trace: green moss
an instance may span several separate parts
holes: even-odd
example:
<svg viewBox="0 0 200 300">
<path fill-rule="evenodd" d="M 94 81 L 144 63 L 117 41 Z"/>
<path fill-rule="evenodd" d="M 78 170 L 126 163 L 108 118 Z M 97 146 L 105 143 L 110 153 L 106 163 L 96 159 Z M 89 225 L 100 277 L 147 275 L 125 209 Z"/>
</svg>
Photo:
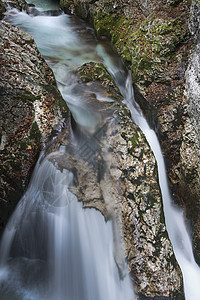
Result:
<svg viewBox="0 0 200 300">
<path fill-rule="evenodd" d="M 21 140 L 17 141 L 18 146 L 19 144 L 20 150 L 25 151 L 27 147 L 27 141 L 25 140 Z"/>
<path fill-rule="evenodd" d="M 68 0 L 60 0 L 60 7 L 64 10 L 69 8 L 72 3 L 72 1 Z"/>
<path fill-rule="evenodd" d="M 59 107 L 62 115 L 63 117 L 63 118 L 67 119 L 69 111 L 69 110 L 65 101 L 63 100 L 65 99 L 59 99 L 58 104 Z"/>
<path fill-rule="evenodd" d="M 111 15 L 107 15 L 100 19 L 98 17 L 99 14 L 97 14 L 97 18 L 95 20 L 94 24 L 96 31 L 97 36 L 106 36 L 107 38 L 111 38 L 112 36 L 111 32 L 114 27 L 115 26 L 116 26 L 117 19 L 113 16 Z"/>
<path fill-rule="evenodd" d="M 77 13 L 77 2 L 76 4 L 74 0 L 60 0 L 60 6 L 63 10 L 65 13 L 70 14 L 75 13 L 73 12 Z M 79 13 L 78 14 L 79 16 Z"/>
<path fill-rule="evenodd" d="M 24 42 L 27 44 L 34 44 L 34 39 L 26 39 Z"/>
<path fill-rule="evenodd" d="M 34 140 L 34 142 L 38 145 L 40 145 L 42 137 L 37 124 L 35 121 L 32 125 L 31 130 L 30 128 L 29 138 Z"/>
<path fill-rule="evenodd" d="M 6 11 L 5 4 L 0 1 L 0 20 L 3 19 L 5 11 Z"/>
<path fill-rule="evenodd" d="M 104 65 L 101 63 L 90 62 L 85 64 L 78 69 L 79 75 L 82 82 L 87 82 L 95 80 L 104 81 L 104 82 L 107 80 L 111 82 L 112 81 L 112 77 L 111 76 L 107 71 Z"/>
<path fill-rule="evenodd" d="M 32 103 L 36 100 L 41 98 L 39 97 L 38 97 L 29 92 L 25 91 L 23 93 L 19 93 L 19 94 L 13 96 L 13 98 L 17 98 L 15 99 L 20 100 L 23 102 L 27 102 L 25 103 L 29 104 L 31 103 L 32 106 Z"/>
<path fill-rule="evenodd" d="M 52 95 L 54 100 L 52 102 L 52 108 L 53 110 L 58 108 L 59 107 L 62 114 L 63 118 L 66 118 L 68 114 L 68 108 L 66 103 L 62 97 L 59 91 L 56 86 L 52 85 L 43 85 L 44 89 L 51 95 Z"/>
<path fill-rule="evenodd" d="M 151 69 L 153 64 L 153 62 L 151 58 L 144 54 L 141 56 L 141 59 L 138 66 L 139 66 L 140 69 Z"/>
<path fill-rule="evenodd" d="M 138 136 L 138 135 L 139 134 L 135 133 L 130 140 L 132 145 L 131 151 L 133 151 L 133 148 L 139 145 Z"/>
<path fill-rule="evenodd" d="M 159 18 L 155 15 L 148 16 L 142 23 L 139 19 L 140 24 L 139 29 L 135 30 L 136 26 L 133 25 L 134 21 L 124 15 L 121 15 L 120 11 L 114 10 L 109 7 L 108 9 L 108 1 L 99 7 L 94 15 L 94 26 L 98 35 L 99 36 L 104 35 L 111 39 L 113 46 L 116 51 L 123 59 L 125 63 L 132 72 L 133 80 L 136 82 L 142 82 L 146 87 L 156 78 L 160 78 L 159 74 L 163 73 L 162 66 L 163 62 L 165 64 L 169 62 L 179 44 L 183 41 L 187 32 L 183 25 L 183 20 L 178 17 L 176 19 L 168 18 Z"/>
</svg>

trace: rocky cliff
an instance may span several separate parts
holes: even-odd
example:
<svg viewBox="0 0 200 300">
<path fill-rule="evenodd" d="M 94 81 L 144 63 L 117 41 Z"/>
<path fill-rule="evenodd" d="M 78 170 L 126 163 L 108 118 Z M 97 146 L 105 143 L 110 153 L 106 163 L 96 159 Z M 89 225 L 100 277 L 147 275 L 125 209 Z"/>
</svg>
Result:
<svg viewBox="0 0 200 300">
<path fill-rule="evenodd" d="M 194 249 L 197 260 L 199 263 L 200 225 L 199 227 L 200 179 L 199 152 L 199 95 L 198 68 L 199 62 L 198 45 L 194 51 L 196 41 L 191 35 L 195 35 L 198 43 L 199 27 L 199 1 L 193 1 L 191 7 L 191 1 L 185 0 L 143 0 L 131 1 L 125 0 L 101 1 L 79 0 L 74 1 L 62 0 L 59 5 L 68 13 L 74 13 L 87 20 L 93 25 L 99 38 L 105 37 L 110 40 L 115 51 L 120 55 L 127 66 L 131 71 L 135 87 L 136 98 L 150 122 L 157 132 L 165 158 L 172 193 L 178 204 L 185 208 L 185 212 L 193 230 Z"/>
</svg>

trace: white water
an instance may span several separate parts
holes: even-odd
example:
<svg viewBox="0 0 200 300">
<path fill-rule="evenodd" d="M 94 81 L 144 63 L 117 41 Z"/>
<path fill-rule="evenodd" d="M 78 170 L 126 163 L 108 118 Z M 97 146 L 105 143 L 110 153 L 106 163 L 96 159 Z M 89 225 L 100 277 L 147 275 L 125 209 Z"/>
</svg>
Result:
<svg viewBox="0 0 200 300">
<path fill-rule="evenodd" d="M 200 270 L 199 266 L 195 262 L 192 248 L 192 244 L 191 239 L 187 230 L 184 220 L 183 212 L 175 207 L 168 187 L 168 182 L 164 160 L 158 139 L 154 131 L 150 128 L 141 111 L 137 105 L 134 101 L 134 96 L 131 83 L 129 77 L 127 80 L 127 91 L 126 100 L 124 101 L 131 111 L 132 117 L 134 121 L 141 129 L 145 135 L 147 140 L 149 143 L 157 161 L 159 177 L 159 181 L 162 195 L 164 210 L 166 224 L 170 239 L 171 240 L 176 258 L 181 268 L 183 274 L 184 284 L 185 298 L 188 300 L 200 300 Z"/>
<path fill-rule="evenodd" d="M 119 260 L 124 261 L 117 236 L 116 222 L 106 221 L 101 213 L 94 209 L 82 209 L 82 205 L 68 188 L 73 184 L 73 174 L 66 169 L 61 172 L 48 159 L 41 156 L 35 169 L 29 188 L 19 203 L 5 230 L 1 243 L 0 254 L 0 300 L 108 300 L 134 300 L 133 285 L 129 278 L 126 265 L 122 280 L 115 258 L 115 252 L 122 256 Z M 72 110 L 77 121 L 88 129 L 94 130 L 98 122 L 99 114 L 92 112 L 85 102 L 83 94 L 89 91 L 79 90 L 76 79 L 71 72 L 73 68 L 91 60 L 102 60 L 95 51 L 96 45 L 93 33 L 90 29 L 74 22 L 73 18 L 63 15 L 55 17 L 46 15 L 32 16 L 13 10 L 10 11 L 11 19 L 25 29 L 34 36 L 40 50 L 54 70 L 61 91 Z M 88 32 L 84 39 L 80 37 Z M 88 44 L 89 39 L 92 43 Z"/>
<path fill-rule="evenodd" d="M 55 300 L 103 300 L 107 299 L 122 300 L 130 300 L 134 298 L 131 284 L 128 275 L 121 281 L 114 257 L 114 247 L 112 227 L 112 222 L 105 223 L 104 217 L 97 211 L 93 209 L 82 209 L 82 205 L 68 189 L 73 183 L 73 174 L 66 170 L 59 171 L 47 158 L 38 163 L 29 188 L 21 200 L 6 228 L 2 242 L 1 253 L 1 270 L 0 277 L 1 281 L 0 299 L 41 300 L 50 299 Z M 8 254 L 11 258 L 7 259 Z"/>
<path fill-rule="evenodd" d="M 99 52 L 103 58 L 104 63 L 109 71 L 115 79 L 116 82 L 120 88 L 121 92 L 124 97 L 124 102 L 130 110 L 132 118 L 134 121 L 140 128 L 144 134 L 155 156 L 158 166 L 159 182 L 162 195 L 165 218 L 166 225 L 169 236 L 172 243 L 175 255 L 183 274 L 185 296 L 186 300 L 200 300 L 200 269 L 195 261 L 192 248 L 192 242 L 184 220 L 183 212 L 174 205 L 173 202 L 168 185 L 167 173 L 164 160 L 159 142 L 155 132 L 148 124 L 140 108 L 134 99 L 134 93 L 132 85 L 132 80 L 130 74 L 127 77 L 124 85 L 118 84 L 118 68 L 114 65 L 110 56 L 106 54 L 103 48 L 99 48 Z"/>
<path fill-rule="evenodd" d="M 130 108 L 133 119 L 143 131 L 155 155 L 158 164 L 159 178 L 162 193 L 166 223 L 170 238 L 172 242 L 175 254 L 183 272 L 185 295 L 187 300 L 200 300 L 200 270 L 195 262 L 193 257 L 191 240 L 185 226 L 182 212 L 178 210 L 173 205 L 167 182 L 165 166 L 159 143 L 155 133 L 148 125 L 139 108 L 134 101 L 134 96 L 131 83 L 130 78 L 126 76 L 119 61 L 108 55 L 103 46 L 99 44 L 95 41 L 93 33 L 82 23 L 77 25 L 70 16 L 63 15 L 55 17 L 45 16 L 37 16 L 31 17 L 24 13 L 14 11 L 12 17 L 12 22 L 18 25 L 29 33 L 33 35 L 41 52 L 46 58 L 48 62 L 53 69 L 60 89 L 63 96 L 72 110 L 76 120 L 82 125 L 89 127 L 95 127 L 96 121 L 98 122 L 98 117 L 90 112 L 88 113 L 88 108 L 82 101 L 82 91 L 77 89 L 76 79 L 70 71 L 75 67 L 77 67 L 86 62 L 93 61 L 103 61 L 115 79 L 125 98 L 126 105 Z M 59 243 L 64 239 L 62 230 L 65 218 L 59 212 L 59 221 L 52 221 L 54 225 L 52 231 L 59 231 L 61 236 L 55 236 L 53 242 Z M 3 252 L 4 261 L 7 254 L 9 245 L 15 232 L 15 226 L 10 226 L 4 236 L 7 241 L 3 242 L 4 247 Z M 61 289 L 63 276 L 59 274 L 58 270 L 62 267 L 62 260 L 57 270 L 54 265 L 56 275 L 54 279 L 56 294 Z M 62 256 L 62 251 L 60 246 L 58 250 L 52 249 L 56 259 Z M 104 270 L 106 274 L 114 274 L 115 282 L 121 283 L 115 272 Z M 108 254 L 109 261 L 112 266 L 107 268 L 113 270 L 117 267 L 112 265 L 112 258 Z M 16 212 L 15 219 L 20 221 L 20 213 Z M 102 221 L 101 227 L 111 226 Z M 112 244 L 105 255 L 111 252 Z M 92 299 L 101 299 L 100 295 Z M 73 205 L 70 204 L 70 210 L 73 210 Z M 109 299 L 111 298 L 104 295 L 104 299 Z M 35 296 L 32 299 L 40 299 Z M 125 295 L 123 299 L 128 299 Z M 75 203 L 76 199 L 71 202 Z M 112 300 L 116 299 L 112 296 Z M 100 230 L 96 228 L 97 232 Z M 87 219 L 91 218 L 87 216 Z"/>
</svg>

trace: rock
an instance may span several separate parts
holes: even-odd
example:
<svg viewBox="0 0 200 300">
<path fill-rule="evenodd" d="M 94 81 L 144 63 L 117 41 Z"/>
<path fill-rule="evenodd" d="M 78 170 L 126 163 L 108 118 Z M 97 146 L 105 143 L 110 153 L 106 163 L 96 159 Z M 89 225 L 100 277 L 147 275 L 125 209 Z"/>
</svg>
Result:
<svg viewBox="0 0 200 300">
<path fill-rule="evenodd" d="M 24 0 L 8 0 L 4 1 L 0 0 L 0 20 L 3 19 L 4 15 L 5 11 L 6 13 L 6 8 L 7 6 L 11 8 L 15 8 L 21 11 L 23 10 L 28 12 L 29 11 L 29 7 L 33 7 L 34 6 L 33 4 L 29 4 Z"/>
<path fill-rule="evenodd" d="M 69 1 L 65 0 L 60 0 L 60 6 L 65 13 L 73 13 L 74 6 L 73 1 L 67 0 Z"/>
<path fill-rule="evenodd" d="M 79 0 L 75 1 L 71 0 L 60 0 L 60 6 L 63 10 L 65 12 L 70 14 L 74 14 L 74 13 L 83 18 L 86 19 L 89 17 L 89 8 L 90 4 L 94 3 L 96 1 L 94 0 Z"/>
<path fill-rule="evenodd" d="M 200 91 L 199 77 L 200 63 L 199 65 L 200 49 L 199 35 L 200 23 L 200 4 L 194 0 L 191 7 L 190 22 L 189 27 L 196 43 L 196 46 L 189 59 L 189 63 L 186 72 L 186 89 L 185 94 L 187 102 L 186 109 L 189 116 L 187 119 L 183 134 L 183 141 L 181 147 L 181 155 L 183 175 L 183 184 L 185 183 L 186 189 L 182 188 L 183 192 L 185 192 L 187 215 L 191 222 L 193 233 L 193 244 L 195 257 L 200 266 L 200 99 L 199 95 Z"/>
<path fill-rule="evenodd" d="M 78 125 L 72 123 L 73 139 L 69 135 L 70 130 L 66 129 L 67 135 L 63 135 L 62 139 L 56 142 L 55 151 L 58 144 L 65 147 L 66 153 L 55 152 L 51 147 L 49 159 L 62 170 L 66 168 L 74 174 L 74 182 L 70 189 L 77 197 L 79 201 L 83 201 L 83 207 L 94 208 L 98 209 L 106 218 L 111 220 L 113 224 L 114 238 L 116 242 L 115 257 L 121 277 L 124 277 L 124 262 L 120 255 L 120 250 L 117 244 L 117 231 L 115 222 L 117 222 L 124 247 L 125 259 L 128 263 L 129 271 L 134 283 L 135 291 L 140 299 L 152 299 L 156 297 L 160 299 L 184 299 L 181 272 L 174 256 L 173 250 L 166 229 L 163 212 L 161 194 L 158 181 L 157 167 L 155 158 L 142 132 L 132 121 L 129 110 L 122 103 L 122 97 L 118 95 L 112 96 L 115 86 L 103 65 L 91 62 L 84 65 L 77 70 L 78 84 L 84 85 L 88 95 L 83 95 L 84 101 L 88 101 L 100 115 L 98 124 L 94 131 L 81 130 Z M 92 91 L 92 85 L 101 85 L 104 99 L 107 94 L 112 102 L 101 101 Z M 91 92 L 87 91 L 90 86 Z"/>
<path fill-rule="evenodd" d="M 196 1 L 192 1 L 190 9 L 189 22 L 189 28 L 192 35 L 195 39 L 196 40 L 197 40 L 199 33 L 199 20 L 200 16 L 199 7 L 199 2 L 198 0 Z"/>
<path fill-rule="evenodd" d="M 8 0 L 6 1 L 9 6 L 15 8 L 17 8 L 19 10 L 25 9 L 24 10 L 28 9 L 28 5 L 25 0 Z"/>
<path fill-rule="evenodd" d="M 65 121 L 65 117 L 67 112 L 67 108 L 65 103 L 57 89 L 53 74 L 41 56 L 32 37 L 26 33 L 23 32 L 16 27 L 1 20 L 0 25 L 1 38 L 0 41 L 1 68 L 0 73 L 1 78 L 0 87 L 1 94 L 0 113 L 0 135 L 1 139 L 0 150 L 1 158 L 0 168 L 1 172 L 0 191 L 0 210 L 1 208 L 0 231 L 7 221 L 10 214 L 26 188 L 32 171 L 44 143 L 48 142 L 48 137 L 55 132 L 58 133 Z"/>
<path fill-rule="evenodd" d="M 110 97 L 112 100 L 114 99 L 118 100 L 123 98 L 122 97 L 118 88 L 113 81 L 112 77 L 111 76 L 107 71 L 103 64 L 101 63 L 97 63 L 91 62 L 85 64 L 78 69 L 79 77 L 79 82 L 82 83 L 88 83 L 96 85 L 100 82 L 101 85 L 104 91 L 106 90 L 106 98 Z"/>
</svg>

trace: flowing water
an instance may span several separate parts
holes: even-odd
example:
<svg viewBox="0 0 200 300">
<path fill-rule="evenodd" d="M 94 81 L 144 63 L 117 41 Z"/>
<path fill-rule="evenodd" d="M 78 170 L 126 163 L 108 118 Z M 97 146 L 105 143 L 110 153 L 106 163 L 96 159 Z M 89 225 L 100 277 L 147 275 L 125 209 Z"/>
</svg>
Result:
<svg viewBox="0 0 200 300">
<path fill-rule="evenodd" d="M 121 280 L 113 255 L 114 249 L 112 227 L 111 221 L 106 223 L 102 215 L 94 209 L 82 209 L 82 205 L 68 189 L 73 180 L 73 174 L 67 170 L 60 171 L 46 158 L 41 157 L 35 169 L 29 188 L 21 200 L 6 229 L 2 243 L 1 254 L 1 284 L 0 299 L 18 300 L 41 299 L 62 300 L 66 299 L 75 300 L 93 300 L 114 299 L 118 300 L 133 299 L 133 293 L 128 276 Z"/>
<path fill-rule="evenodd" d="M 106 222 L 101 214 L 93 209 L 82 209 L 82 205 L 70 191 L 73 180 L 73 175 L 69 170 L 61 171 L 51 163 L 49 158 L 41 155 L 34 172 L 29 188 L 19 204 L 7 226 L 1 244 L 1 252 L 0 271 L 1 285 L 0 298 L 12 300 L 46 299 L 59 300 L 67 299 L 72 300 L 108 300 L 133 300 L 134 296 L 128 276 L 120 278 L 114 257 L 114 246 L 113 231 L 111 222 Z M 90 111 L 87 105 L 82 100 L 83 91 L 77 88 L 77 82 L 73 75 L 73 69 L 91 61 L 103 62 L 118 85 L 124 97 L 124 101 L 131 111 L 133 120 L 143 131 L 157 159 L 159 172 L 159 179 L 162 192 L 167 229 L 178 261 L 183 271 L 186 300 L 200 300 L 200 269 L 196 264 L 193 257 L 191 240 L 185 226 L 182 213 L 173 206 L 168 186 L 164 162 L 158 140 L 154 131 L 150 129 L 138 106 L 135 102 L 130 78 L 119 59 L 111 53 L 104 44 L 96 41 L 93 30 L 83 22 L 74 17 L 61 14 L 56 16 L 44 11 L 48 9 L 54 10 L 58 7 L 51 1 L 30 1 L 41 7 L 31 15 L 13 10 L 9 14 L 9 20 L 31 34 L 34 38 L 40 51 L 55 73 L 58 86 L 76 121 L 90 132 L 96 129 L 100 115 Z M 43 3 L 42 8 L 39 2 Z"/>
<path fill-rule="evenodd" d="M 132 117 L 135 122 L 141 129 L 145 135 L 157 160 L 159 177 L 159 182 L 161 190 L 163 202 L 165 218 L 166 224 L 170 239 L 171 240 L 176 258 L 181 268 L 183 274 L 184 284 L 185 298 L 188 300 L 196 300 L 200 299 L 200 268 L 196 263 L 193 255 L 192 244 L 191 238 L 184 222 L 183 212 L 178 209 L 173 205 L 173 201 L 169 189 L 164 160 L 158 139 L 155 133 L 149 126 L 146 120 L 142 116 L 140 109 L 129 100 L 133 97 L 132 93 L 132 89 L 129 89 L 129 92 L 125 102 L 131 111 Z"/>
<path fill-rule="evenodd" d="M 115 254 L 122 256 L 120 261 L 124 260 L 118 240 L 114 221 L 106 221 L 102 214 L 94 209 L 83 209 L 82 204 L 70 190 L 73 185 L 73 173 L 65 169 L 61 170 L 51 162 L 51 154 L 46 157 L 42 153 L 36 167 L 29 187 L 16 209 L 6 228 L 1 243 L 0 254 L 0 299 L 13 300 L 81 300 L 100 300 L 111 299 L 115 300 L 134 299 L 133 285 L 129 278 L 127 266 L 124 266 L 123 277 L 120 273 Z M 102 61 L 101 56 L 97 53 L 98 47 L 93 30 L 76 18 L 57 13 L 59 16 L 50 16 L 51 12 L 44 13 L 48 5 L 43 3 L 43 7 L 38 10 L 34 9 L 31 16 L 13 9 L 9 12 L 11 20 L 33 35 L 40 50 L 55 72 L 58 85 L 73 114 L 75 120 L 89 132 L 95 130 L 100 116 L 89 108 L 83 100 L 83 89 L 77 89 L 76 77 L 74 78 L 72 70 L 86 62 L 93 61 Z"/>
</svg>

